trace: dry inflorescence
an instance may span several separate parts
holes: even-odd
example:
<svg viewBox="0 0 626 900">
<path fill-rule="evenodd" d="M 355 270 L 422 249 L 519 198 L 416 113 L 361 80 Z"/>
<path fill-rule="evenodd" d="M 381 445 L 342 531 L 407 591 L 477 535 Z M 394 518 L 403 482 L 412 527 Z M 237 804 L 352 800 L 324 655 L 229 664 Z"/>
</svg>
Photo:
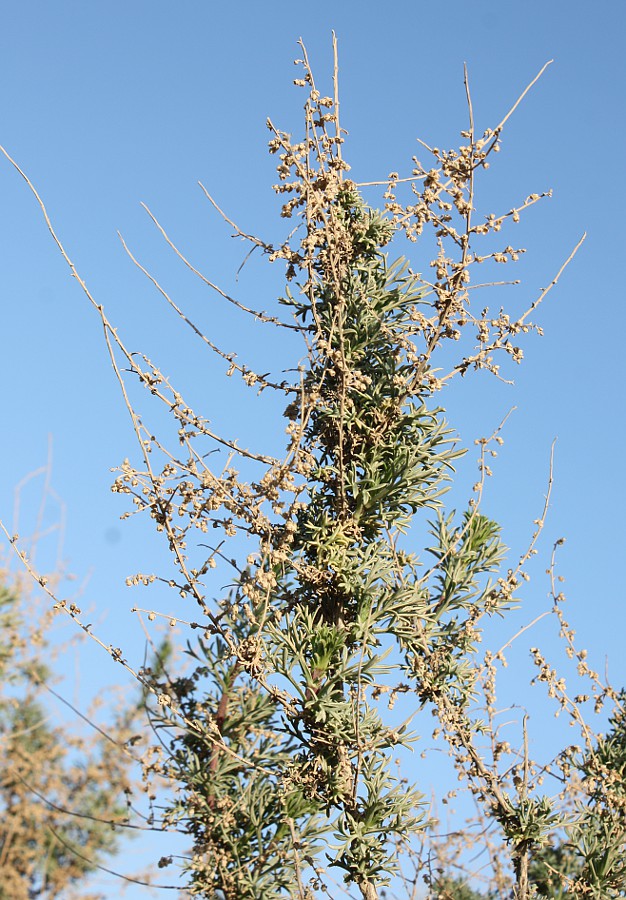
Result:
<svg viewBox="0 0 626 900">
<path fill-rule="evenodd" d="M 319 91 L 303 44 L 297 87 L 305 90 L 304 135 L 296 140 L 268 120 L 270 154 L 276 155 L 281 216 L 293 230 L 274 244 L 240 229 L 202 189 L 239 238 L 285 270 L 285 286 L 275 312 L 252 309 L 218 287 L 187 259 L 148 210 L 167 245 L 194 275 L 258 327 L 289 331 L 303 341 L 304 361 L 278 375 L 257 372 L 209 339 L 125 245 L 130 257 L 167 303 L 243 388 L 275 395 L 284 407 L 286 442 L 280 453 L 244 448 L 236 438 L 218 433 L 146 355 L 131 353 L 81 280 L 37 198 L 59 248 L 101 320 L 110 356 L 137 438 L 139 461 L 124 460 L 112 486 L 164 536 L 171 563 L 169 572 L 129 574 L 128 586 L 167 584 L 178 596 L 170 612 L 134 607 L 137 614 L 190 628 L 188 672 L 165 660 L 133 669 L 121 647 L 105 646 L 83 622 L 79 608 L 55 597 L 55 607 L 70 616 L 140 683 L 159 742 L 144 758 L 144 777 L 167 778 L 178 794 L 166 802 L 158 824 L 187 834 L 193 850 L 186 864 L 192 895 L 230 899 L 333 896 L 355 889 L 367 900 L 383 897 L 394 877 L 415 897 L 423 880 L 432 897 L 509 896 L 619 896 L 624 883 L 625 790 L 623 697 L 593 671 L 576 645 L 553 580 L 553 614 L 582 685 L 572 697 L 560 669 L 534 649 L 535 676 L 582 734 L 584 749 L 569 745 L 549 764 L 530 759 L 527 715 L 518 722 L 518 740 L 505 735 L 497 699 L 498 669 L 526 625 L 497 651 L 481 649 L 486 622 L 511 610 L 525 584 L 548 509 L 553 467 L 544 508 L 518 564 L 507 568 L 499 526 L 481 513 L 481 500 L 506 420 L 479 444 L 479 478 L 460 517 L 443 503 L 456 460 L 465 452 L 443 418 L 440 392 L 455 375 L 482 369 L 501 379 L 503 361 L 522 362 L 521 337 L 540 328 L 531 318 L 579 247 L 522 313 L 474 302 L 491 285 L 473 281 L 476 270 L 517 263 L 524 252 L 500 235 L 546 194 L 532 194 L 505 213 L 477 214 L 476 175 L 489 167 L 510 116 L 537 78 L 496 126 L 477 135 L 467 73 L 464 78 L 470 121 L 457 150 L 426 147 L 429 163 L 413 158 L 410 174 L 361 185 L 350 179 L 340 119 L 336 52 L 332 95 Z M 395 770 L 395 759 L 417 739 L 407 726 L 436 719 L 434 742 L 443 745 L 477 809 L 475 823 L 442 835 L 416 765 Z M 429 241 L 436 247 L 426 277 L 388 251 Z M 133 379 L 156 401 L 174 428 L 150 428 L 129 386 Z M 582 710 L 590 697 L 613 706 L 608 730 L 601 735 Z M 380 211 L 365 202 L 362 192 L 377 184 L 384 189 Z M 482 872 L 472 869 L 472 853 L 480 847 L 489 862 Z M 215 574 L 227 570 L 231 588 L 216 591 Z M 548 780 L 556 780 L 556 797 L 543 793 Z"/>
</svg>

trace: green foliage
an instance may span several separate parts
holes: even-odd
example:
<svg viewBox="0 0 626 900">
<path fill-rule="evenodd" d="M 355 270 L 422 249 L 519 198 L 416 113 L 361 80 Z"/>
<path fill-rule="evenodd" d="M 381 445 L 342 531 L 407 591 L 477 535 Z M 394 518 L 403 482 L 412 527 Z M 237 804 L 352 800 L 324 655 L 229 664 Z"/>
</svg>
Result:
<svg viewBox="0 0 626 900">
<path fill-rule="evenodd" d="M 626 694 L 623 690 L 617 697 L 617 705 L 610 719 L 608 732 L 598 738 L 596 745 L 583 755 L 569 757 L 582 777 L 582 795 L 576 805 L 576 813 L 560 843 L 542 849 L 530 866 L 530 875 L 540 894 L 546 898 L 575 897 L 612 898 L 623 897 L 626 893 L 626 717 L 624 711 Z"/>
<path fill-rule="evenodd" d="M 496 895 L 482 893 L 468 885 L 466 881 L 462 878 L 456 878 L 448 876 L 443 876 L 437 879 L 431 890 L 429 899 L 435 900 L 497 900 Z"/>
<path fill-rule="evenodd" d="M 535 854 L 529 865 L 529 878 L 539 896 L 553 900 L 562 900 L 573 895 L 569 886 L 580 873 L 581 862 L 573 847 L 564 840 L 559 843 L 550 844 L 541 848 L 540 852 Z"/>
<path fill-rule="evenodd" d="M 218 888 L 225 898 L 275 898 L 283 896 L 293 880 L 293 829 L 298 827 L 298 844 L 307 855 L 318 853 L 317 837 L 325 829 L 316 823 L 316 807 L 300 784 L 293 759 L 294 745 L 281 723 L 271 698 L 259 692 L 241 664 L 232 660 L 228 645 L 218 637 L 210 643 L 201 639 L 187 650 L 196 663 L 192 675 L 172 682 L 171 689 L 191 727 L 173 741 L 169 773 L 186 791 L 170 810 L 169 819 L 179 823 L 191 834 L 202 855 L 194 860 L 194 890 L 203 893 Z M 245 627 L 234 606 L 226 604 L 223 611 L 234 635 L 243 636 Z M 164 728 L 174 723 L 163 721 Z"/>
</svg>

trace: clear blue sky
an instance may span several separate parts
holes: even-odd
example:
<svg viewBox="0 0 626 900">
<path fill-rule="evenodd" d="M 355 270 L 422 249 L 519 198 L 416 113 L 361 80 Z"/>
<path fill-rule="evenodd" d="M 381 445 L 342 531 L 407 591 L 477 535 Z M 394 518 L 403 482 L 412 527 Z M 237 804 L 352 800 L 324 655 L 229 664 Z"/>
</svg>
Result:
<svg viewBox="0 0 626 900">
<path fill-rule="evenodd" d="M 186 352 L 187 337 L 122 252 L 117 229 L 209 331 L 233 349 L 238 339 L 261 366 L 264 352 L 271 368 L 294 364 L 277 343 L 262 345 L 179 270 L 138 204 L 145 201 L 198 265 L 227 290 L 240 290 L 249 300 L 281 289 L 252 265 L 234 282 L 245 252 L 204 200 L 196 181 L 201 180 L 243 229 L 263 234 L 276 233 L 272 162 L 266 152 L 268 114 L 283 129 L 298 131 L 302 96 L 292 85 L 297 38 L 303 37 L 321 81 L 331 72 L 331 28 L 339 35 L 343 124 L 350 132 L 345 153 L 356 181 L 382 178 L 390 171 L 408 172 L 418 136 L 432 144 L 453 146 L 466 122 L 462 63 L 468 63 L 478 127 L 493 125 L 547 60 L 555 60 L 505 131 L 502 151 L 486 183 L 487 198 L 502 212 L 533 191 L 554 190 L 553 199 L 532 209 L 511 240 L 529 249 L 515 276 L 524 278 L 519 304 L 547 283 L 585 230 L 587 242 L 538 317 L 546 337 L 526 343 L 526 359 L 513 388 L 468 378 L 444 396 L 451 423 L 468 443 L 491 430 L 515 404 L 486 501 L 488 511 L 503 522 L 506 542 L 519 552 L 542 506 L 551 441 L 558 436 L 552 505 L 535 577 L 526 594 L 529 617 L 541 609 L 549 586 L 541 575 L 553 539 L 567 537 L 561 560 L 571 618 L 600 668 L 608 652 L 613 683 L 626 683 L 623 649 L 624 467 L 623 335 L 624 179 L 626 64 L 626 7 L 619 1 L 531 0 L 523 4 L 479 0 L 475 4 L 419 2 L 216 3 L 115 0 L 105 3 L 27 1 L 3 6 L 0 40 L 0 140 L 35 182 L 78 269 L 132 347 L 154 355 L 169 373 L 179 373 L 209 417 L 231 429 L 239 411 L 225 403 L 212 366 Z M 139 660 L 143 644 L 128 610 L 139 598 L 122 586 L 127 573 L 157 569 L 164 548 L 141 528 L 118 522 L 124 504 L 110 492 L 110 468 L 134 452 L 132 435 L 107 358 L 98 321 L 55 250 L 31 196 L 10 166 L 0 159 L 0 370 L 3 389 L 0 515 L 11 523 L 14 485 L 46 461 L 48 435 L 54 446 L 53 488 L 66 506 L 65 558 L 72 573 L 90 579 L 81 605 L 96 609 L 104 639 L 118 643 L 120 626 L 129 633 L 125 648 Z M 82 665 L 81 695 L 121 674 L 106 656 L 91 652 Z M 22 497 L 22 531 L 32 527 L 41 484 L 33 481 Z M 250 438 L 272 439 L 265 422 L 248 422 Z"/>
</svg>

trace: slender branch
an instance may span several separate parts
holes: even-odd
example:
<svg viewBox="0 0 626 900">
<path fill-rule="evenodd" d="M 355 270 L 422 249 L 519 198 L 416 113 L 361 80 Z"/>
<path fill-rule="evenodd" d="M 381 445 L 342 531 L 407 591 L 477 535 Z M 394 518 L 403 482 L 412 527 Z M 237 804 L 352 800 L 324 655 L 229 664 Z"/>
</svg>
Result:
<svg viewBox="0 0 626 900">
<path fill-rule="evenodd" d="M 95 862 L 95 860 L 78 851 L 76 847 L 66 841 L 56 829 L 47 824 L 47 829 L 51 832 L 57 841 L 73 854 L 88 864 L 90 868 L 99 870 L 127 882 L 136 884 L 154 889 L 174 890 L 181 891 L 181 885 L 165 885 L 139 879 L 125 875 Z"/>
</svg>

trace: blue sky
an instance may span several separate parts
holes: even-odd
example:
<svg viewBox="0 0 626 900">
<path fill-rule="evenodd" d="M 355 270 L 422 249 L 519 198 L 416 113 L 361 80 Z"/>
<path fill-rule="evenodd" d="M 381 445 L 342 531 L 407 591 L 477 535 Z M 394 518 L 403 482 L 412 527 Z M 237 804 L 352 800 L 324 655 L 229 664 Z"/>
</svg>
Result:
<svg viewBox="0 0 626 900">
<path fill-rule="evenodd" d="M 419 2 L 215 3 L 130 0 L 105 2 L 27 2 L 3 5 L 0 35 L 0 140 L 33 180 L 82 276 L 132 348 L 144 350 L 183 380 L 208 417 L 232 432 L 242 409 L 224 396 L 214 363 L 187 351 L 188 337 L 123 253 L 116 230 L 219 341 L 272 368 L 294 364 L 283 346 L 242 331 L 240 321 L 179 270 L 139 205 L 145 202 L 207 276 L 250 300 L 280 293 L 280 279 L 251 263 L 234 279 L 246 251 L 207 203 L 196 183 L 201 180 L 242 228 L 262 235 L 275 234 L 277 204 L 272 193 L 273 163 L 266 152 L 268 114 L 281 129 L 297 132 L 303 96 L 291 85 L 301 36 L 322 82 L 331 72 L 331 28 L 339 37 L 342 120 L 349 133 L 345 154 L 356 181 L 381 179 L 390 171 L 409 172 L 417 136 L 432 144 L 453 146 L 466 122 L 462 63 L 468 64 L 478 128 L 494 124 L 547 60 L 555 60 L 509 123 L 501 153 L 485 181 L 484 206 L 505 211 L 532 191 L 554 190 L 553 198 L 533 208 L 510 239 L 529 250 L 514 275 L 524 280 L 511 302 L 534 299 L 585 230 L 588 240 L 537 317 L 546 337 L 528 340 L 514 388 L 470 377 L 443 396 L 450 422 L 468 443 L 489 432 L 515 404 L 485 503 L 488 512 L 502 522 L 508 546 L 521 550 L 543 503 L 551 442 L 557 438 L 552 506 L 527 598 L 528 618 L 545 606 L 548 583 L 542 575 L 553 539 L 567 537 L 560 559 L 571 619 L 600 669 L 607 653 L 614 684 L 626 683 L 622 641 L 624 618 L 622 571 L 625 500 L 622 306 L 625 182 L 623 176 L 626 8 L 620 2 L 562 2 Z M 105 641 L 125 629 L 129 653 L 140 659 L 144 643 L 128 610 L 139 598 L 123 587 L 126 574 L 157 568 L 164 549 L 141 525 L 118 522 L 124 504 L 110 492 L 111 468 L 134 451 L 132 434 L 107 357 L 98 321 L 65 267 L 24 184 L 6 162 L 0 159 L 0 370 L 4 394 L 0 468 L 0 517 L 11 523 L 15 485 L 46 461 L 49 435 L 53 446 L 52 486 L 65 507 L 64 559 L 80 583 L 88 578 L 81 605 L 95 608 Z M 80 698 L 121 675 L 108 658 L 91 652 L 82 660 Z M 34 478 L 22 492 L 21 531 L 32 531 L 42 481 Z M 247 419 L 249 439 L 273 440 L 272 419 Z M 47 522 L 56 521 L 59 507 L 50 504 Z M 475 476 L 469 463 L 463 475 L 469 485 Z"/>
</svg>

